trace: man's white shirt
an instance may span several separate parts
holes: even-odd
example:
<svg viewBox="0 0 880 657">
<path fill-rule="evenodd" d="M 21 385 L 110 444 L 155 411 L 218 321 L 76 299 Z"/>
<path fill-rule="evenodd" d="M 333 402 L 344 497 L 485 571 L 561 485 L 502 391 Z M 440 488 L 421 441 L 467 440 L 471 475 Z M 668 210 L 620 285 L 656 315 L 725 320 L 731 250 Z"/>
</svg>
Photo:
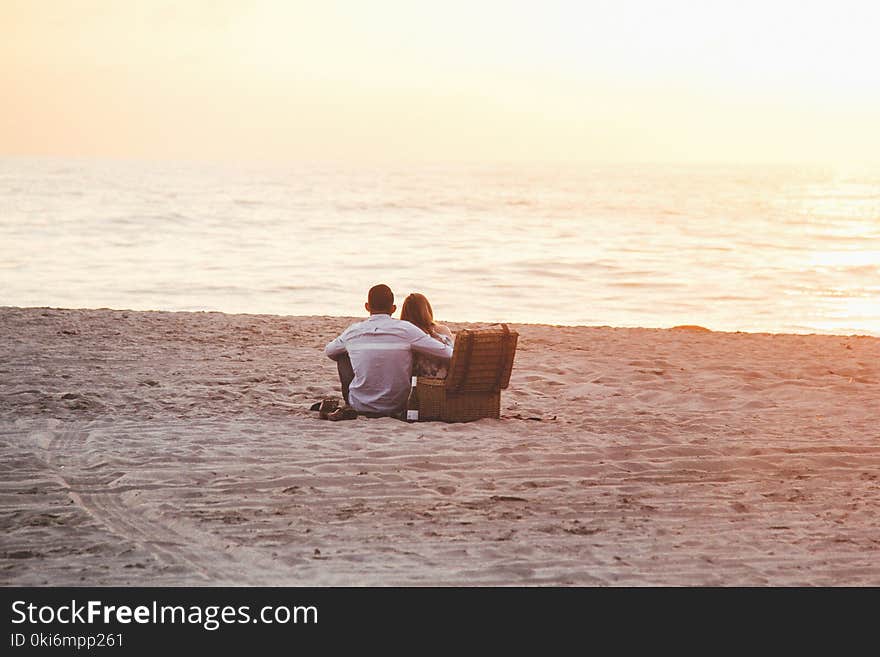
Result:
<svg viewBox="0 0 880 657">
<path fill-rule="evenodd" d="M 441 358 L 451 359 L 453 349 L 428 335 L 410 322 L 396 319 L 387 314 L 373 314 L 366 320 L 349 326 L 344 332 L 325 347 L 325 355 L 333 359 L 346 351 L 351 359 L 354 377 L 349 390 L 349 403 L 356 411 L 395 414 L 405 407 L 411 385 L 412 353 L 414 351 Z"/>
</svg>

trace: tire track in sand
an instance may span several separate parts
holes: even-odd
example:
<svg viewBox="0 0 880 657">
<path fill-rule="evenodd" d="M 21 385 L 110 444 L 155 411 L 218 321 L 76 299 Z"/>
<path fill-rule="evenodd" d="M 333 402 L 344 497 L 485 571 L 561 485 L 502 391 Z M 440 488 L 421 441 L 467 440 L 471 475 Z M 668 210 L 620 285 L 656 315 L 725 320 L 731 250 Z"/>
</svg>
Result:
<svg viewBox="0 0 880 657">
<path fill-rule="evenodd" d="M 121 491 L 116 491 L 111 484 L 123 474 L 106 463 L 89 463 L 89 451 L 87 447 L 92 440 L 93 423 L 81 426 L 38 432 L 35 445 L 53 474 L 67 490 L 74 503 L 113 534 L 142 548 L 167 567 L 181 570 L 181 576 L 194 575 L 209 584 L 267 584 L 278 579 L 270 576 L 276 564 L 247 548 L 239 549 L 232 553 L 219 549 L 214 537 L 183 522 L 178 522 L 178 528 L 173 528 L 140 512 L 136 506 L 126 503 Z M 132 486 L 124 486 L 122 491 L 132 491 Z M 255 572 L 268 574 L 254 577 Z"/>
</svg>

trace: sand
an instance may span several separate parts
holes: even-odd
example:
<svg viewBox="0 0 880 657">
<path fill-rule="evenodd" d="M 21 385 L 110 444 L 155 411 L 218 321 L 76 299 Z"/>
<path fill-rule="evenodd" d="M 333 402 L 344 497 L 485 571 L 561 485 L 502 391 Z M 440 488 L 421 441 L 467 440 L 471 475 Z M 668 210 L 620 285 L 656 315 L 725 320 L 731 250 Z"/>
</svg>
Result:
<svg viewBox="0 0 880 657">
<path fill-rule="evenodd" d="M 520 341 L 510 388 L 502 394 L 502 419 L 455 425 L 364 418 L 339 424 L 320 420 L 307 406 L 337 390 L 334 365 L 320 351 L 352 318 L 1 308 L 0 330 L 0 585 L 880 585 L 880 339 L 870 337 L 720 333 L 706 331 L 517 325 Z"/>
</svg>

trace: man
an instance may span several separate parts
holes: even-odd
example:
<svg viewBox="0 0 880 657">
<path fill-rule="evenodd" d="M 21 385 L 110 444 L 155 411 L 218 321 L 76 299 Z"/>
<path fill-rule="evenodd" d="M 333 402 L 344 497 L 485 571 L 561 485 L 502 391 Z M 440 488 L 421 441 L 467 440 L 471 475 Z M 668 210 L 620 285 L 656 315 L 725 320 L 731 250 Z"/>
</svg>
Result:
<svg viewBox="0 0 880 657">
<path fill-rule="evenodd" d="M 369 319 L 352 325 L 325 347 L 325 355 L 336 361 L 345 402 L 354 411 L 374 415 L 396 415 L 405 408 L 411 386 L 412 351 L 414 351 L 449 360 L 452 356 L 452 348 L 433 338 L 411 323 L 390 317 L 396 309 L 393 293 L 387 285 L 381 284 L 370 288 L 365 308 L 370 314 Z M 340 410 L 333 419 L 344 419 Z"/>
</svg>

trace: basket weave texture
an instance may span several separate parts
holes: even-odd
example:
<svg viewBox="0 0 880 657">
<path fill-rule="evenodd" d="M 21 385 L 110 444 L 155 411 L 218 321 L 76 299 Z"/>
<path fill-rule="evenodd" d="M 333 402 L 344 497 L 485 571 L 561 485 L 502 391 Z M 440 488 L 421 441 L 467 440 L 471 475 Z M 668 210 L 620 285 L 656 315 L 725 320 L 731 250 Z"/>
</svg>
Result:
<svg viewBox="0 0 880 657">
<path fill-rule="evenodd" d="M 450 422 L 465 422 L 485 418 L 500 418 L 500 390 L 508 388 L 519 334 L 503 325 L 501 329 L 466 329 L 457 334 L 452 358 L 447 379 L 418 378 L 419 420 L 438 420 Z"/>
</svg>

